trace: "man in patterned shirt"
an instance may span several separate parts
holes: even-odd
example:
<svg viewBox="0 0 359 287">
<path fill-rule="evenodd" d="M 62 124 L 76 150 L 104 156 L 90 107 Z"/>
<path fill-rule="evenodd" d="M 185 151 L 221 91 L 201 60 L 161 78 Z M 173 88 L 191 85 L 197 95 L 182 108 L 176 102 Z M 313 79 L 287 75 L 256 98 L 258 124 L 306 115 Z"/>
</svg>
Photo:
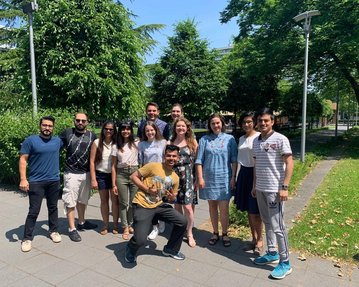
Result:
<svg viewBox="0 0 359 287">
<path fill-rule="evenodd" d="M 174 202 L 178 193 L 179 179 L 173 168 L 178 159 L 179 153 L 179 148 L 174 145 L 167 145 L 165 149 L 164 163 L 153 162 L 146 164 L 131 175 L 132 182 L 139 188 L 133 201 L 134 221 L 134 235 L 126 246 L 125 261 L 129 263 L 136 263 L 136 254 L 139 248 L 147 242 L 147 236 L 149 229 L 152 225 L 152 221 L 155 216 L 160 220 L 169 223 L 173 223 L 173 229 L 167 244 L 164 248 L 162 252 L 165 256 L 169 256 L 177 260 L 182 260 L 186 257 L 180 252 L 183 236 L 186 230 L 187 224 L 185 217 L 173 208 L 169 208 L 165 202 Z"/>
<path fill-rule="evenodd" d="M 257 113 L 257 126 L 261 134 L 253 141 L 253 156 L 255 160 L 254 184 L 252 194 L 257 200 L 261 218 L 265 226 L 267 246 L 267 253 L 253 260 L 255 264 L 262 265 L 273 263 L 279 263 L 271 273 L 271 277 L 277 279 L 282 279 L 291 273 L 292 269 L 289 260 L 288 238 L 286 229 L 284 223 L 284 203 L 288 198 L 288 187 L 292 174 L 294 165 L 292 156 L 292 152 L 289 141 L 285 136 L 273 130 L 274 118 L 272 110 L 265 108 Z"/>
<path fill-rule="evenodd" d="M 82 231 L 86 229 L 93 229 L 97 227 L 97 225 L 85 220 L 85 212 L 90 196 L 90 183 L 89 162 L 90 150 L 92 142 L 96 139 L 96 135 L 92 132 L 87 130 L 88 118 L 85 113 L 77 113 L 75 116 L 74 123 L 75 127 L 66 129 L 60 136 L 64 144 L 64 148 L 66 149 L 66 158 L 64 174 L 64 185 L 62 198 L 65 206 L 69 225 L 69 236 L 71 240 L 77 242 L 81 241 L 81 237 L 76 230 Z M 75 226 L 75 206 L 78 214 L 78 219 L 77 230 Z"/>
</svg>

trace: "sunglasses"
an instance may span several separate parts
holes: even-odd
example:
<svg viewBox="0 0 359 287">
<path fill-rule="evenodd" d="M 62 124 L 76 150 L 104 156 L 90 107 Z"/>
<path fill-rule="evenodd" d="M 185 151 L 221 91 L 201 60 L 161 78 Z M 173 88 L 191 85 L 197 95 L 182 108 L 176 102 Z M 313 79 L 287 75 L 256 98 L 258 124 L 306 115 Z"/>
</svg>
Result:
<svg viewBox="0 0 359 287">
<path fill-rule="evenodd" d="M 113 131 L 115 129 L 111 128 L 104 128 L 105 131 Z"/>
<path fill-rule="evenodd" d="M 76 119 L 74 120 L 78 123 L 85 123 L 88 121 L 84 119 Z"/>
</svg>

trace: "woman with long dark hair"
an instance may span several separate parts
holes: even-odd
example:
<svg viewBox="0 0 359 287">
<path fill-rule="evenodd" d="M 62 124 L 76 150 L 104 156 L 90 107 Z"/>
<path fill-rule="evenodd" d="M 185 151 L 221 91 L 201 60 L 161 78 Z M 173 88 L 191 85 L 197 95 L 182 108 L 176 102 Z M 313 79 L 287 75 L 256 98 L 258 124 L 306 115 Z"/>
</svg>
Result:
<svg viewBox="0 0 359 287">
<path fill-rule="evenodd" d="M 262 231 L 263 229 L 258 206 L 257 199 L 252 196 L 251 192 L 253 188 L 254 172 L 253 143 L 254 139 L 259 136 L 260 133 L 255 130 L 255 116 L 253 112 L 246 112 L 241 115 L 239 122 L 240 125 L 245 134 L 239 138 L 238 151 L 238 156 L 239 172 L 237 180 L 237 186 L 235 196 L 235 202 L 237 209 L 248 212 L 248 220 L 252 236 L 252 240 L 250 244 L 246 245 L 243 249 L 245 251 L 253 250 L 255 255 L 259 255 L 262 253 L 263 243 Z"/>
<path fill-rule="evenodd" d="M 103 221 L 103 227 L 100 233 L 105 236 L 108 232 L 109 226 L 109 215 L 110 211 L 109 206 L 109 199 L 111 197 L 113 222 L 113 233 L 118 235 L 118 219 L 119 215 L 118 206 L 118 197 L 111 192 L 112 185 L 111 170 L 111 152 L 112 146 L 116 141 L 117 131 L 115 123 L 111 121 L 107 121 L 102 125 L 100 137 L 94 141 L 91 147 L 90 158 L 90 164 L 91 184 L 92 188 L 98 190 L 100 195 L 101 204 L 100 208 Z"/>
<path fill-rule="evenodd" d="M 119 126 L 119 130 L 116 144 L 112 148 L 112 190 L 114 194 L 118 194 L 119 198 L 120 217 L 123 230 L 122 238 L 125 240 L 129 240 L 129 236 L 134 232 L 132 225 L 133 225 L 133 215 L 132 202 L 136 192 L 137 188 L 130 179 L 130 175 L 136 171 L 139 167 L 138 158 L 138 141 L 135 141 L 132 122 L 122 122 Z"/>
</svg>

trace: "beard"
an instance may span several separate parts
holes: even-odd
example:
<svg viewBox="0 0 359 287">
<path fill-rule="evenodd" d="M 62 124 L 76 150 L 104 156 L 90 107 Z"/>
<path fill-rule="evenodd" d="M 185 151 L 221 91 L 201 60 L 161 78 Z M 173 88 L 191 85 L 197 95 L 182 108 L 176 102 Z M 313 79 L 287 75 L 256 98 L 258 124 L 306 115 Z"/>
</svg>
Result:
<svg viewBox="0 0 359 287">
<path fill-rule="evenodd" d="M 51 137 L 52 133 L 51 131 L 47 130 L 41 130 L 40 132 L 40 136 L 45 137 L 43 138 L 47 138 Z"/>
</svg>

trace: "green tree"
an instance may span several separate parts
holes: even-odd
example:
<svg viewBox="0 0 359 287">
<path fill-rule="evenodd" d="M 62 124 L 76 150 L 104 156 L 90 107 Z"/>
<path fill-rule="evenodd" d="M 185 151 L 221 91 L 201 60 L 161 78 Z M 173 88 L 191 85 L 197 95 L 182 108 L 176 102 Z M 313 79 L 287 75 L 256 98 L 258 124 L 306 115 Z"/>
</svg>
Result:
<svg viewBox="0 0 359 287">
<path fill-rule="evenodd" d="M 26 16 L 22 13 L 20 5 L 22 0 L 0 0 L 0 21 L 4 24 L 0 26 L 0 111 L 3 112 L 16 106 L 19 101 L 18 91 L 15 81 L 15 74 L 16 68 L 21 57 L 19 51 L 16 47 L 22 31 L 15 27 L 16 21 Z"/>
<path fill-rule="evenodd" d="M 269 67 L 277 75 L 290 75 L 293 67 L 297 69 L 298 64 L 303 65 L 304 43 L 303 30 L 291 19 L 296 15 L 307 10 L 318 9 L 322 15 L 312 18 L 312 26 L 309 59 L 311 72 L 317 74 L 313 79 L 314 84 L 317 80 L 328 79 L 336 75 L 333 71 L 339 70 L 354 91 L 357 101 L 359 102 L 358 72 L 359 66 L 359 6 L 357 1 L 335 0 L 320 1 L 290 0 L 267 1 L 259 0 L 231 0 L 221 15 L 221 21 L 226 22 L 236 17 L 239 27 L 238 42 L 251 37 L 255 43 L 256 50 L 262 53 L 264 60 L 261 68 Z"/>
<path fill-rule="evenodd" d="M 178 102 L 183 105 L 187 114 L 193 119 L 203 119 L 208 117 L 208 115 L 220 109 L 219 105 L 226 92 L 227 85 L 227 81 L 224 75 L 221 61 L 218 60 L 218 55 L 214 50 L 210 50 L 207 40 L 201 40 L 194 21 L 189 19 L 178 23 L 175 27 L 173 36 L 168 38 L 168 47 L 164 50 L 164 54 L 160 58 L 159 63 L 152 68 L 153 77 L 152 82 L 153 100 L 159 104 L 162 110 L 169 111 L 172 104 Z"/>
<path fill-rule="evenodd" d="M 130 18 L 130 14 L 121 3 L 110 0 L 38 0 L 39 10 L 34 17 L 34 40 L 36 55 L 36 65 L 38 96 L 39 107 L 69 107 L 85 109 L 92 117 L 109 117 L 113 118 L 132 117 L 136 118 L 143 109 L 144 101 L 142 96 L 145 90 L 145 84 L 143 56 L 151 43 L 140 31 L 135 29 L 134 23 Z M 30 83 L 29 72 L 28 40 L 26 36 L 21 43 L 23 53 L 23 60 L 18 72 L 19 77 L 27 92 Z"/>
</svg>

